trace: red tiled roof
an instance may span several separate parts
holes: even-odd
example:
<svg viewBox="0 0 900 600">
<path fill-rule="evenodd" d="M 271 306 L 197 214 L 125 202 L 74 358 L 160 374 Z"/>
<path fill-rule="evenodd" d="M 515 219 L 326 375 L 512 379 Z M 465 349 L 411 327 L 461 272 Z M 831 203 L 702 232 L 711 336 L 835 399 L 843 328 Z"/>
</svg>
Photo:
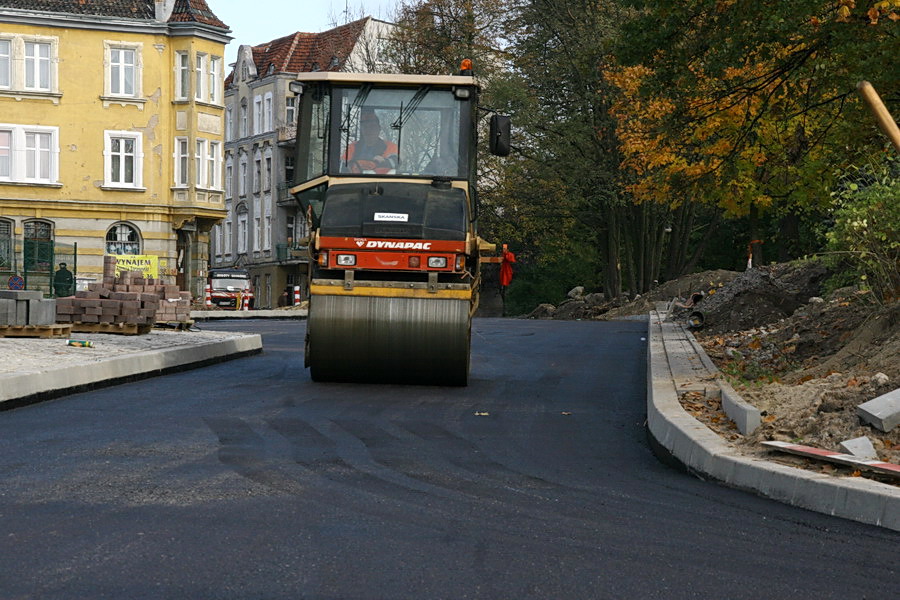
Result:
<svg viewBox="0 0 900 600">
<path fill-rule="evenodd" d="M 86 15 L 120 17 L 140 19 L 153 19 L 155 14 L 154 0 L 0 0 L 0 8 L 5 8 Z"/>
<path fill-rule="evenodd" d="M 205 0 L 176 0 L 169 22 L 196 22 L 204 24 L 227 29 L 227 25 L 218 18 L 209 8 Z"/>
<path fill-rule="evenodd" d="M 72 14 L 130 18 L 146 20 L 155 19 L 155 0 L 0 0 L 0 8 L 7 8 Z M 209 8 L 205 0 L 176 0 L 169 22 L 195 22 L 222 28 L 228 28 Z"/>
<path fill-rule="evenodd" d="M 315 70 L 336 71 L 341 70 L 371 17 L 367 17 L 321 33 L 308 33 L 298 32 L 252 47 L 253 56 L 259 75 L 264 76 L 269 72 L 270 64 L 275 73 L 290 73 L 307 72 Z"/>
</svg>

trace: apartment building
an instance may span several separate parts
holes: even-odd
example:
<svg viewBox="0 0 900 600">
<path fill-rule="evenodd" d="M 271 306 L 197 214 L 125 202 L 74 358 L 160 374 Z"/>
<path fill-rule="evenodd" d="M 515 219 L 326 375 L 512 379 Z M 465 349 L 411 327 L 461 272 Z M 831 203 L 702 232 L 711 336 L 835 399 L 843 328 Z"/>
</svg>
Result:
<svg viewBox="0 0 900 600">
<path fill-rule="evenodd" d="M 244 267 L 250 271 L 257 308 L 271 308 L 291 301 L 292 295 L 285 293 L 296 285 L 303 287 L 308 270 L 306 243 L 308 228 L 305 216 L 288 192 L 293 178 L 296 113 L 295 97 L 288 87 L 300 71 L 370 71 L 379 69 L 378 52 L 389 33 L 391 24 L 368 17 L 321 33 L 294 33 L 257 46 L 241 45 L 235 63 L 226 81 L 225 98 L 225 219 L 213 229 L 211 244 L 211 267 Z"/>
<path fill-rule="evenodd" d="M 208 231 L 225 216 L 223 169 L 224 145 L 224 50 L 230 31 L 201 0 L 0 0 L 0 288 L 10 277 L 26 271 L 29 277 L 28 287 L 52 291 L 44 283 L 51 280 L 59 248 L 77 245 L 76 278 L 82 283 L 102 277 L 104 254 L 145 255 L 157 259 L 160 277 L 202 297 L 208 259 Z"/>
</svg>

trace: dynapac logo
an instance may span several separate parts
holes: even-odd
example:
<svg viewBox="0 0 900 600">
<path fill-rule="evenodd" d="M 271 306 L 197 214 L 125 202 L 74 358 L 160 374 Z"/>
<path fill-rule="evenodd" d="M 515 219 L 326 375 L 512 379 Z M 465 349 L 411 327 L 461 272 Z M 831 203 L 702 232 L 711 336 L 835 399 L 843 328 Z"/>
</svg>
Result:
<svg viewBox="0 0 900 600">
<path fill-rule="evenodd" d="M 427 250 L 431 249 L 432 243 L 428 242 L 405 242 L 383 241 L 370 240 L 370 241 L 365 242 L 365 248 L 380 249 L 400 249 L 423 250 Z M 361 247 L 358 241 L 357 240 L 357 245 Z"/>
</svg>

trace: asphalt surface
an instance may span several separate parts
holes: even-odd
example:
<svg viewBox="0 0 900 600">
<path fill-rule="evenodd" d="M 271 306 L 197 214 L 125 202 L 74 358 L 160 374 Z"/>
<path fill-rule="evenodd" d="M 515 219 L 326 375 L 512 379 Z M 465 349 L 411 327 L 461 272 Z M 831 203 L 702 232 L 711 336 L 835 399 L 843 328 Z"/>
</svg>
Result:
<svg viewBox="0 0 900 600">
<path fill-rule="evenodd" d="M 196 370 L 70 396 L 0 413 L 0 597 L 5 598 L 825 598 L 893 598 L 900 592 L 895 553 L 900 534 L 794 508 L 697 479 L 663 465 L 650 453 L 645 431 L 646 322 L 587 323 L 484 319 L 473 325 L 472 382 L 465 388 L 313 384 L 302 366 L 303 322 L 207 323 L 205 329 L 252 331 L 264 334 L 263 354 Z"/>
</svg>

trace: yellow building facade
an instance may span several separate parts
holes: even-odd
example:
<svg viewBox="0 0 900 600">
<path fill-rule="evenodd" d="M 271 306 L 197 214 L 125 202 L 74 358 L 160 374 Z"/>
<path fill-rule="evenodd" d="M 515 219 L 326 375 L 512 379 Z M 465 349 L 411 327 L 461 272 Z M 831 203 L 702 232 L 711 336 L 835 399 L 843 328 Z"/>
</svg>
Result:
<svg viewBox="0 0 900 600">
<path fill-rule="evenodd" d="M 158 256 L 162 278 L 200 296 L 205 283 L 209 229 L 225 215 L 223 174 L 224 138 L 224 50 L 229 31 L 202 2 L 191 0 L 89 2 L 46 0 L 32 3 L 54 9 L 30 10 L 3 7 L 23 3 L 0 0 L 0 290 L 17 277 L 27 279 L 27 287 L 52 293 L 52 279 L 59 262 L 69 262 L 81 284 L 101 279 L 105 254 L 137 254 Z"/>
</svg>

